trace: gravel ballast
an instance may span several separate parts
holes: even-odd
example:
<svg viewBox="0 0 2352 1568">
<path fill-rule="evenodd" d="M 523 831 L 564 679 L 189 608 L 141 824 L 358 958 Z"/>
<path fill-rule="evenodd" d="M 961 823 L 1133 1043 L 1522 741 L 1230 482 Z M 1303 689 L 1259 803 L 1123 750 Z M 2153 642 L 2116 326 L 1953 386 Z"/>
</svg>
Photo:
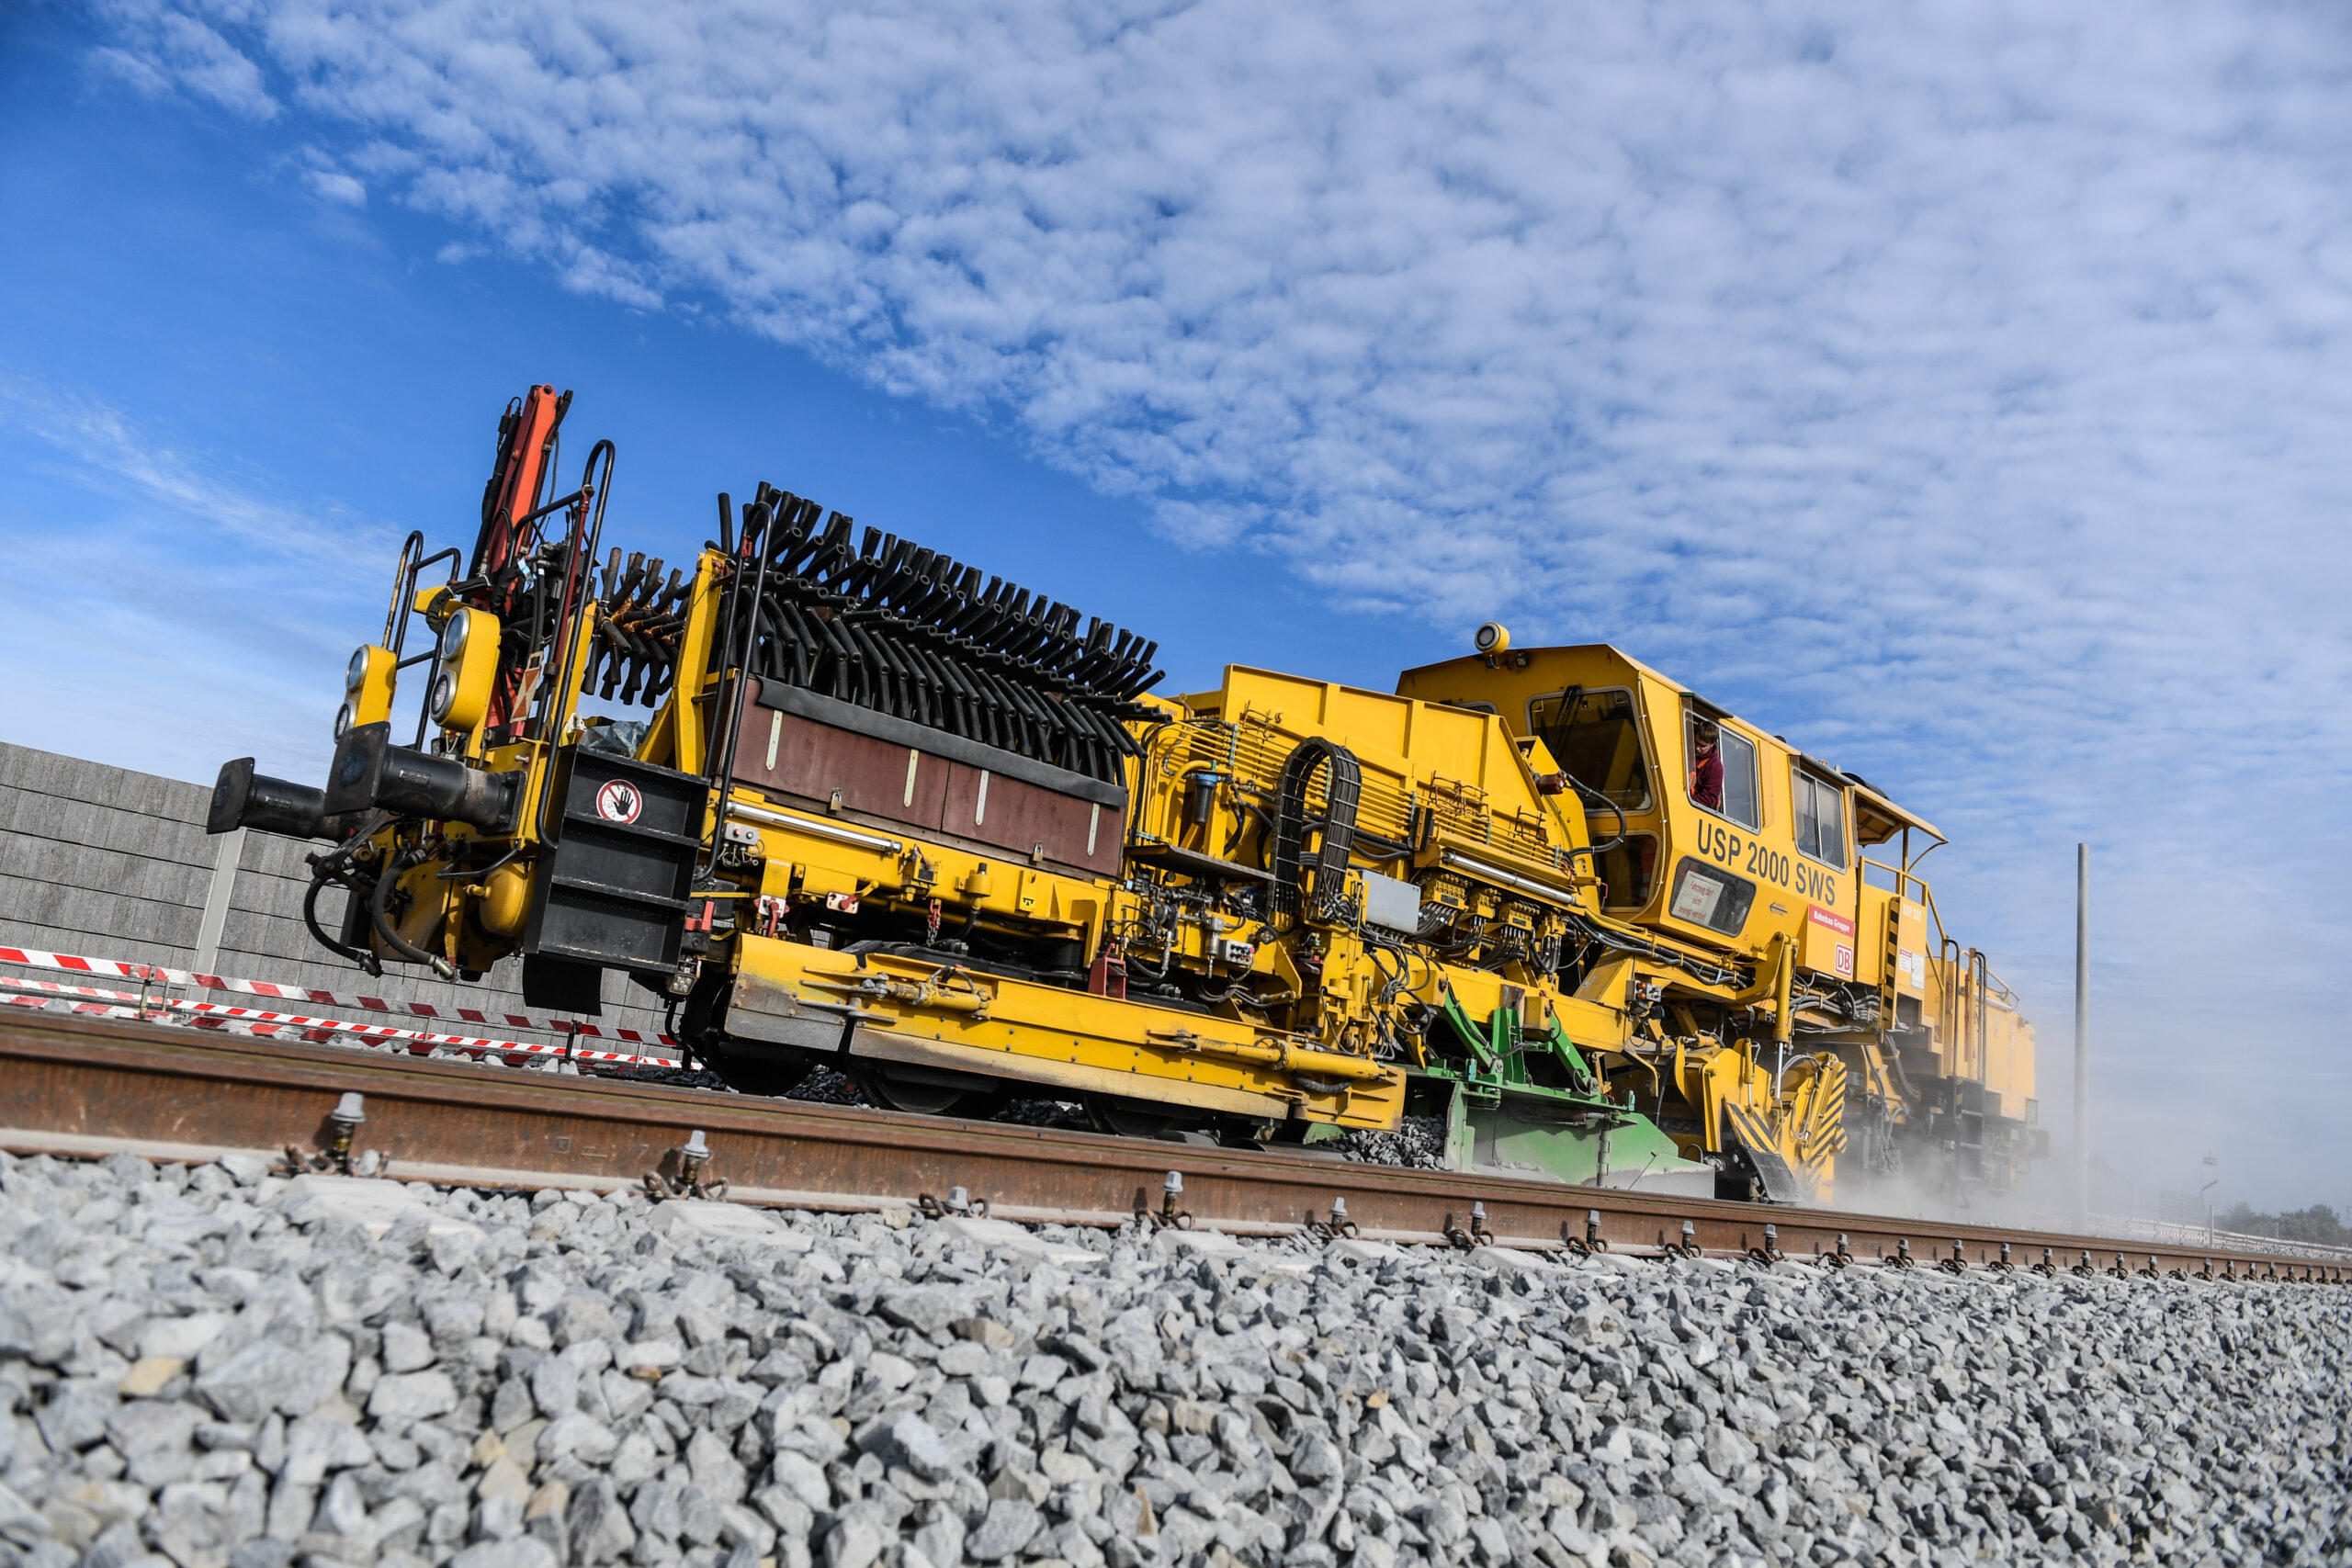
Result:
<svg viewBox="0 0 2352 1568">
<path fill-rule="evenodd" d="M 257 1161 L 181 1168 L 119 1155 L 92 1166 L 0 1156 L 0 1564 L 247 1568 L 369 1563 L 531 1568 L 611 1563 L 919 1568 L 1174 1563 L 1331 1564 L 2144 1561 L 2184 1564 L 2345 1561 L 2352 1291 L 2301 1286 L 1597 1259 L 1011 1227 L 999 1222 L 787 1213 L 589 1194 L 502 1195 L 266 1173 Z"/>
</svg>

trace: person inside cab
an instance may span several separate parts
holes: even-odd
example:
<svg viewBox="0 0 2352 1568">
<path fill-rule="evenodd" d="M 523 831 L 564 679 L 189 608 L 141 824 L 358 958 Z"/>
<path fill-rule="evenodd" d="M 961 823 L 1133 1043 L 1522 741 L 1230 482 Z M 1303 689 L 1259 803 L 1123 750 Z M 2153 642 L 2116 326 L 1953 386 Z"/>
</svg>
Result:
<svg viewBox="0 0 2352 1568">
<path fill-rule="evenodd" d="M 1691 801 L 1703 807 L 1719 813 L 1724 809 L 1724 767 L 1720 752 L 1720 728 L 1709 719 L 1693 716 L 1691 726 L 1691 759 L 1690 767 L 1689 790 Z"/>
</svg>

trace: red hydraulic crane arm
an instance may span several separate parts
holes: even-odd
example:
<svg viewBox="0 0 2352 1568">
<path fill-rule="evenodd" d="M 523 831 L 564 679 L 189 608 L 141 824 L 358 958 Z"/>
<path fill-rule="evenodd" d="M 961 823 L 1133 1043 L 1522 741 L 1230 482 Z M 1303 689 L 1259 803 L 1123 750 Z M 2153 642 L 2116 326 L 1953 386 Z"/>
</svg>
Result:
<svg viewBox="0 0 2352 1568">
<path fill-rule="evenodd" d="M 483 498 L 481 526 L 469 578 L 494 580 L 531 541 L 519 538 L 514 520 L 533 513 L 552 456 L 557 432 L 572 395 L 568 391 L 560 394 L 549 385 L 534 386 L 524 398 L 511 401 L 500 423 L 498 453 Z"/>
<path fill-rule="evenodd" d="M 487 716 L 489 733 L 505 732 L 525 715 L 533 695 L 525 664 L 534 651 L 537 616 L 521 616 L 537 598 L 531 589 L 530 562 L 545 521 L 533 518 L 554 459 L 558 431 L 572 396 L 542 383 L 510 403 L 500 422 L 497 456 L 484 493 L 481 525 L 469 579 L 479 585 L 477 603 L 501 618 L 503 645 Z M 567 612 L 576 592 L 577 563 L 569 562 L 564 588 Z"/>
</svg>

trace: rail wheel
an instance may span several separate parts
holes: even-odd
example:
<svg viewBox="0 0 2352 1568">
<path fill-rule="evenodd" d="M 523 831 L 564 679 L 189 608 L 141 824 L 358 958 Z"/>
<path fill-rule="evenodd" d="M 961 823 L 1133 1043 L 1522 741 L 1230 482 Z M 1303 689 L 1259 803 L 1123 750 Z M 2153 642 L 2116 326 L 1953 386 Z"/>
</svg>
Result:
<svg viewBox="0 0 2352 1568">
<path fill-rule="evenodd" d="M 1097 1131 L 1113 1135 L 1138 1138 L 1158 1138 L 1169 1131 L 1175 1122 L 1175 1114 L 1168 1108 L 1147 1102 L 1103 1095 L 1089 1095 L 1081 1100 L 1087 1114 Z"/>
<path fill-rule="evenodd" d="M 866 1095 L 883 1107 L 910 1113 L 986 1119 L 1002 1109 L 1007 1098 L 1003 1088 L 989 1080 L 944 1074 L 936 1076 L 905 1069 L 866 1066 L 853 1074 Z"/>
<path fill-rule="evenodd" d="M 797 1055 L 778 1056 L 706 1053 L 705 1059 L 711 1069 L 740 1093 L 774 1098 L 784 1097 L 804 1081 L 812 1068 L 808 1058 Z"/>
</svg>

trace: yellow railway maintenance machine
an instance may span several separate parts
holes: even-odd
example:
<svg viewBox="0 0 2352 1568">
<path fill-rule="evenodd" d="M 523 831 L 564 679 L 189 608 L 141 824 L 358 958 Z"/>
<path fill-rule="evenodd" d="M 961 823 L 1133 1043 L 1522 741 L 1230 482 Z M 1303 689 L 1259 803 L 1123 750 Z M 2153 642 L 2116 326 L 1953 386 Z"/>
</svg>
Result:
<svg viewBox="0 0 2352 1568">
<path fill-rule="evenodd" d="M 1825 1197 L 1856 1133 L 1875 1168 L 1925 1138 L 1965 1160 L 1968 1179 L 2002 1181 L 2026 1152 L 2010 1111 L 2031 1089 L 2030 1037 L 1976 955 L 1926 947 L 1933 901 L 1905 866 L 1872 886 L 1846 847 L 1928 829 L 1845 774 L 1796 756 L 1606 648 L 1516 652 L 1490 630 L 1479 656 L 1407 673 L 1395 695 L 1235 667 L 1214 693 L 1155 696 L 1154 643 L 764 484 L 686 567 L 598 550 L 614 449 L 599 442 L 571 491 L 555 493 L 564 395 L 539 386 L 508 408 L 473 551 L 402 549 L 382 640 L 355 653 L 323 791 L 223 767 L 209 820 L 323 840 L 304 915 L 322 943 L 369 969 L 406 962 L 466 980 L 518 953 L 530 1005 L 592 1015 L 611 968 L 668 1002 L 673 1033 L 738 1089 L 778 1095 L 826 1063 L 901 1111 L 988 1115 L 1015 1096 L 1080 1101 L 1106 1133 L 1207 1130 L 1233 1142 L 1299 1142 L 1397 1126 L 1408 1110 L 1443 1117 L 1453 1163 L 1575 1180 L 1792 1200 Z M 391 708 L 402 681 L 424 693 L 413 732 L 395 742 Z M 1683 750 L 1712 734 L 1711 764 Z"/>
<path fill-rule="evenodd" d="M 2034 1034 L 1981 953 L 1949 937 L 1916 862 L 1944 838 L 1856 775 L 1799 751 L 1607 645 L 1514 650 L 1499 626 L 1480 629 L 1478 654 L 1405 672 L 1399 694 L 1496 714 L 1527 742 L 1541 745 L 1574 780 L 1595 822 L 1597 893 L 1605 929 L 1657 942 L 1653 953 L 1611 942 L 1572 974 L 1579 996 L 1623 997 L 1630 1027 L 1623 1059 L 1689 1086 L 1692 1061 L 1770 1065 L 1786 1089 L 1786 1062 L 1799 1055 L 1839 1107 L 1849 1185 L 1905 1172 L 1920 1185 L 2011 1187 L 2028 1161 L 2048 1155 L 2036 1111 Z M 1717 1127 L 1700 1083 L 1658 1111 L 1661 1126 L 1681 1140 L 1713 1150 Z M 1778 1006 L 1760 1025 L 1743 1001 L 1768 974 Z M 1704 984 L 1708 963 L 1731 970 L 1730 984 Z M 1724 1120 L 1744 1132 L 1748 1111 L 1733 1110 Z M 1860 852 L 1894 845 L 1888 860 Z"/>
</svg>

